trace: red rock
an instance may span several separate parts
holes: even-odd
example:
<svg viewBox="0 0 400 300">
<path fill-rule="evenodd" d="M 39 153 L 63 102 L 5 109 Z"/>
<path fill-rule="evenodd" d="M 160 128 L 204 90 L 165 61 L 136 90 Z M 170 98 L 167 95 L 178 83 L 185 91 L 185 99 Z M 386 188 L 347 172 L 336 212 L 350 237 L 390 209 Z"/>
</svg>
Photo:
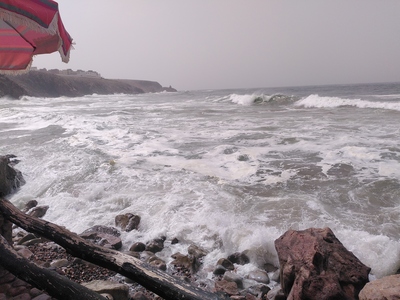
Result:
<svg viewBox="0 0 400 300">
<path fill-rule="evenodd" d="M 217 292 L 221 292 L 220 291 L 227 293 L 229 295 L 237 295 L 238 293 L 238 288 L 236 283 L 224 280 L 220 280 L 222 281 L 216 281 L 215 284 L 215 288 Z"/>
<path fill-rule="evenodd" d="M 361 291 L 359 295 L 359 300 L 391 300 L 400 299 L 400 273 L 395 275 L 387 276 L 377 280 L 367 283 Z"/>
<path fill-rule="evenodd" d="M 358 299 L 358 295 L 360 291 L 368 281 L 368 276 L 370 268 L 361 263 L 351 252 L 346 249 L 329 228 L 319 229 L 315 228 L 311 228 L 306 230 L 300 231 L 289 230 L 274 242 L 278 255 L 281 268 L 280 275 L 282 289 L 288 300 L 296 300 L 305 299 L 312 300 L 335 299 L 352 300 Z"/>
</svg>

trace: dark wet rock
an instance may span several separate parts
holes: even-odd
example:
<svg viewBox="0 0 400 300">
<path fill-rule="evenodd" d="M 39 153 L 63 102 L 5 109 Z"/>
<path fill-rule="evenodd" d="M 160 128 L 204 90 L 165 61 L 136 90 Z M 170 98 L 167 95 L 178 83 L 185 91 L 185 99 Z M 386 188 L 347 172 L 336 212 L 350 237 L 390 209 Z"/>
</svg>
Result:
<svg viewBox="0 0 400 300">
<path fill-rule="evenodd" d="M 300 231 L 289 230 L 275 241 L 275 246 L 277 251 L 281 269 L 281 284 L 283 292 L 287 296 L 290 294 L 291 299 L 344 299 L 348 300 L 357 299 L 360 291 L 368 281 L 368 276 L 370 268 L 361 263 L 351 252 L 346 249 L 329 228 L 320 229 L 316 228 L 311 228 L 306 230 Z"/>
<path fill-rule="evenodd" d="M 49 208 L 49 206 L 45 205 L 47 206 L 37 206 L 31 209 L 27 214 L 33 217 L 40 218 L 42 218 L 46 213 Z"/>
<path fill-rule="evenodd" d="M 11 155 L 4 156 L 0 156 L 0 197 L 6 196 L 14 192 L 18 188 L 25 183 L 22 173 L 13 167 L 12 160 L 15 156 Z"/>
<path fill-rule="evenodd" d="M 192 244 L 188 247 L 188 254 L 196 258 L 197 259 L 199 259 L 207 255 L 209 253 L 206 250 L 196 245 Z"/>
<path fill-rule="evenodd" d="M 400 299 L 400 274 L 395 274 L 397 275 L 386 276 L 371 282 L 367 283 L 361 291 L 359 295 L 359 300 L 389 300 Z"/>
<path fill-rule="evenodd" d="M 144 250 L 149 251 L 155 253 L 162 251 L 164 247 L 164 244 L 165 238 L 158 238 L 151 241 L 146 244 L 146 249 Z"/>
<path fill-rule="evenodd" d="M 246 251 L 242 251 L 244 252 L 237 252 L 232 254 L 228 256 L 228 260 L 232 262 L 233 263 L 237 264 L 242 265 L 248 264 L 250 261 L 249 257 L 246 255 Z"/>
<path fill-rule="evenodd" d="M 221 265 L 217 265 L 214 270 L 213 273 L 215 275 L 221 275 L 226 274 L 224 273 L 228 270 L 226 268 Z"/>
<path fill-rule="evenodd" d="M 28 201 L 25 205 L 23 210 L 21 211 L 26 212 L 27 212 L 34 207 L 36 207 L 38 203 L 37 200 L 32 200 Z"/>
<path fill-rule="evenodd" d="M 145 251 L 146 247 L 146 246 L 144 243 L 140 242 L 134 242 L 136 243 L 132 244 L 129 250 L 130 251 L 136 252 L 140 252 Z"/>
<path fill-rule="evenodd" d="M 223 258 L 222 258 L 217 261 L 217 265 L 221 265 L 222 266 L 228 270 L 234 270 L 234 266 L 232 262 L 230 260 Z"/>
<path fill-rule="evenodd" d="M 133 213 L 125 213 L 127 214 L 117 215 L 115 218 L 115 224 L 116 226 L 121 228 L 121 230 L 126 231 L 128 232 L 133 230 L 137 230 L 141 220 L 140 216 L 132 214 Z"/>
<path fill-rule="evenodd" d="M 92 242 L 104 247 L 106 247 L 118 250 L 122 247 L 122 242 L 120 238 L 120 232 L 116 228 L 104 226 L 96 225 L 86 230 L 80 234 L 81 237 Z"/>
<path fill-rule="evenodd" d="M 173 238 L 171 241 L 172 246 L 174 244 L 180 243 L 178 242 L 180 241 L 176 238 Z"/>
</svg>

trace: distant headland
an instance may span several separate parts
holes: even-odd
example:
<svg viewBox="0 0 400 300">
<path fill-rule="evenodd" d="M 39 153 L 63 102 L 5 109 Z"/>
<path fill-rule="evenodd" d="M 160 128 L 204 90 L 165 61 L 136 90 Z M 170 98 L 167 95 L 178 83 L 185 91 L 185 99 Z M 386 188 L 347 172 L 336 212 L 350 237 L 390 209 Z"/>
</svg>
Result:
<svg viewBox="0 0 400 300">
<path fill-rule="evenodd" d="M 20 75 L 0 75 L 0 97 L 9 97 L 17 99 L 23 96 L 46 97 L 58 97 L 62 96 L 75 97 L 93 94 L 114 94 L 118 93 L 131 94 L 165 92 L 176 92 L 176 89 L 170 87 L 163 87 L 159 82 L 143 80 L 115 79 L 104 79 L 98 72 L 90 70 L 88 71 L 79 70 L 75 71 L 70 69 L 64 70 L 53 69 L 49 70 L 45 69 L 39 69 L 32 67 L 28 73 Z"/>
</svg>

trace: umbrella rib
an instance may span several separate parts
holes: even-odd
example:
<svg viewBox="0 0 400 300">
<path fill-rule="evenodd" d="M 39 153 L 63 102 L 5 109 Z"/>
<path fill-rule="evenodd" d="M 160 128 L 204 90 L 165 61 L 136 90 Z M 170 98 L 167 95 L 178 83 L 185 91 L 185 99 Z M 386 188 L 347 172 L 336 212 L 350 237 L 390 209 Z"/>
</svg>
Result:
<svg viewBox="0 0 400 300">
<path fill-rule="evenodd" d="M 28 40 L 11 24 L 7 21 L 3 20 L 6 24 L 15 30 L 21 37 L 22 38 L 29 44 L 34 48 L 32 49 L 36 49 L 36 47 Z"/>
</svg>

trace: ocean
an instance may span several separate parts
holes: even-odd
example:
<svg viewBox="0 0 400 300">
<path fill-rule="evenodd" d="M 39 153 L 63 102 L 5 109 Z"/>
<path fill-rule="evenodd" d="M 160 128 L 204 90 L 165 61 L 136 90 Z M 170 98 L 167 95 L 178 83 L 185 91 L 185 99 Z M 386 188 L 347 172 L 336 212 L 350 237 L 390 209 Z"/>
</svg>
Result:
<svg viewBox="0 0 400 300">
<path fill-rule="evenodd" d="M 235 252 L 247 250 L 252 263 L 238 267 L 238 273 L 261 267 L 266 263 L 279 264 L 273 241 L 289 229 L 302 230 L 311 227 L 330 227 L 345 247 L 371 268 L 372 279 L 395 273 L 400 265 L 400 83 L 373 84 L 246 89 L 182 91 L 176 93 L 95 95 L 73 98 L 43 98 L 25 97 L 19 100 L 0 98 L 0 154 L 14 154 L 21 162 L 16 166 L 23 174 L 27 183 L 9 199 L 21 209 L 28 200 L 36 199 L 40 205 L 49 205 L 45 219 L 79 233 L 94 225 L 114 226 L 115 215 L 129 212 L 141 216 L 140 230 L 121 233 L 125 251 L 135 241 L 145 242 L 166 235 L 167 242 L 176 237 L 181 242 L 167 247 L 159 255 L 168 261 L 172 252 L 187 253 L 187 246 L 193 243 L 204 248 L 209 252 L 204 261 L 205 270 L 219 259 Z"/>
</svg>

